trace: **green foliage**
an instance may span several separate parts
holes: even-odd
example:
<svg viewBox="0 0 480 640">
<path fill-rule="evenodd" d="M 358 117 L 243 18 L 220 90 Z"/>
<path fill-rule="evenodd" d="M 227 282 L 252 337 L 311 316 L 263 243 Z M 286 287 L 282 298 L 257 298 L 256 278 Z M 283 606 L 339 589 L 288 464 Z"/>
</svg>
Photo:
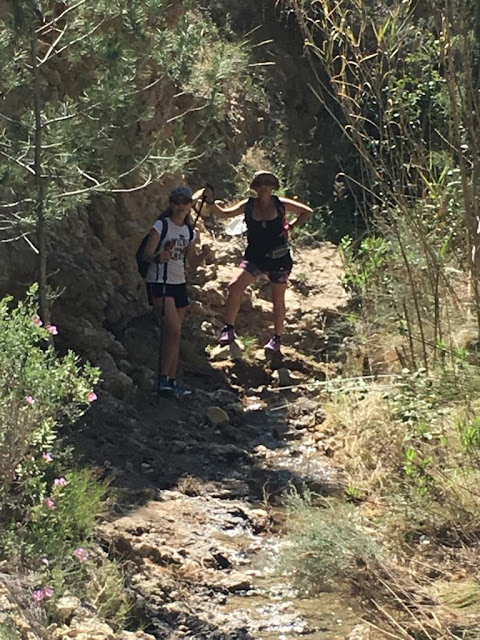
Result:
<svg viewBox="0 0 480 640">
<path fill-rule="evenodd" d="M 0 39 L 0 61 L 2 65 L 2 94 L 0 105 L 0 176 L 3 186 L 3 202 L 18 204 L 6 209 L 4 230 L 17 227 L 28 230 L 36 219 L 39 196 L 34 178 L 35 149 L 41 162 L 44 191 L 43 207 L 47 222 L 60 217 L 72 207 L 87 203 L 92 193 L 137 188 L 165 175 L 184 172 L 190 166 L 203 136 L 215 121 L 222 123 L 232 107 L 233 96 L 245 95 L 245 86 L 249 84 L 247 41 L 226 41 L 205 10 L 199 10 L 193 2 L 185 2 L 179 15 L 166 0 L 117 0 L 113 2 L 77 3 L 66 10 L 63 3 L 52 0 L 42 4 L 43 22 L 39 22 L 32 2 L 22 0 L 15 3 L 18 11 L 6 20 Z M 187 142 L 183 126 L 183 115 L 196 111 L 197 134 L 193 142 Z M 31 41 L 33 27 L 36 33 L 37 59 L 40 80 L 36 83 L 32 72 Z M 36 94 L 39 102 L 41 130 L 37 125 L 32 97 Z M 211 135 L 209 153 L 225 143 Z M 159 105 L 164 105 L 166 118 L 159 123 Z M 168 120 L 169 112 L 179 114 Z M 41 141 L 34 139 L 40 130 Z"/>
<path fill-rule="evenodd" d="M 131 607 L 124 588 L 124 577 L 120 566 L 114 561 L 87 550 L 90 546 L 77 548 L 84 553 L 77 557 L 73 552 L 73 548 L 69 553 L 55 558 L 54 563 L 39 569 L 37 574 L 38 586 L 48 585 L 53 589 L 53 600 L 43 602 L 52 621 L 63 623 L 51 603 L 64 595 L 73 595 L 84 601 L 88 602 L 94 608 L 98 617 L 106 621 L 115 629 L 122 629 Z"/>
<path fill-rule="evenodd" d="M 21 632 L 16 626 L 13 620 L 8 619 L 1 623 L 0 624 L 0 640 L 21 640 Z"/>
<path fill-rule="evenodd" d="M 290 574 L 296 587 L 304 593 L 318 592 L 334 581 L 343 580 L 353 575 L 358 564 L 370 563 L 380 557 L 380 549 L 375 540 L 362 529 L 360 519 L 354 509 L 347 505 L 325 503 L 321 506 L 314 506 L 313 495 L 306 491 L 301 495 L 292 489 L 288 499 L 288 519 L 289 545 L 280 553 L 279 570 Z"/>
<path fill-rule="evenodd" d="M 6 298 L 0 302 L 0 418 L 2 426 L 0 437 L 0 500 L 4 505 L 9 493 L 15 503 L 22 504 L 24 500 L 38 503 L 45 495 L 45 484 L 44 475 L 48 465 L 41 455 L 54 451 L 59 427 L 67 421 L 71 423 L 79 418 L 87 409 L 91 400 L 95 398 L 92 388 L 99 378 L 99 371 L 88 364 L 81 365 L 76 355 L 69 351 L 64 358 L 57 358 L 53 347 L 48 342 L 56 327 L 39 327 L 40 323 L 34 302 L 35 285 L 30 291 L 25 301 L 12 308 L 12 298 Z"/>
<path fill-rule="evenodd" d="M 54 605 L 64 595 L 73 596 L 95 608 L 96 615 L 107 622 L 115 629 L 122 629 L 131 606 L 124 588 L 124 576 L 118 564 L 92 548 L 90 542 L 81 547 L 71 544 L 51 551 L 57 554 L 50 559 L 45 556 L 35 558 L 29 568 L 35 569 L 34 578 L 36 587 L 34 591 L 41 594 L 48 590 L 48 594 L 41 598 L 38 604 L 44 607 L 50 621 L 60 624 L 65 622 Z M 58 533 L 52 529 L 51 535 L 55 537 Z M 92 504 L 93 509 L 97 506 Z"/>
<path fill-rule="evenodd" d="M 475 488 L 479 480 L 480 441 L 479 437 L 478 400 L 480 377 L 478 368 L 463 360 L 455 360 L 454 364 L 438 366 L 435 370 L 405 371 L 388 379 L 390 388 L 378 393 L 373 387 L 370 392 L 367 384 L 358 382 L 358 392 L 351 397 L 340 391 L 331 409 L 336 415 L 335 433 L 338 438 L 343 429 L 346 440 L 355 442 L 354 450 L 350 450 L 346 463 L 351 486 L 362 487 L 365 496 L 376 495 L 378 499 L 386 501 L 384 520 L 391 518 L 396 530 L 395 536 L 416 534 L 420 531 L 432 537 L 443 537 L 446 531 L 462 537 L 475 528 L 480 512 L 480 505 Z M 355 500 L 359 497 L 349 490 L 346 497 Z"/>
<path fill-rule="evenodd" d="M 326 1 L 298 7 L 296 13 L 305 34 L 318 96 L 357 151 L 359 160 L 357 172 L 342 173 L 342 179 L 367 223 L 369 235 L 384 237 L 389 247 L 389 261 L 378 270 L 387 276 L 375 293 L 375 314 L 396 322 L 408 341 L 401 358 L 410 367 L 416 367 L 419 359 L 425 367 L 440 357 L 437 348 L 450 331 L 447 304 L 456 304 L 455 290 L 458 285 L 453 269 L 463 271 L 470 276 L 475 307 L 480 309 L 480 248 L 477 231 L 478 205 L 474 175 L 478 164 L 479 133 L 478 74 L 478 43 L 475 37 L 478 15 L 466 0 L 453 0 L 444 14 L 433 2 L 427 2 L 419 14 L 415 2 L 395 0 L 388 4 Z M 369 295 L 376 287 L 374 275 L 361 258 L 361 266 L 347 275 L 364 298 L 366 292 L 367 313 L 373 312 Z M 322 81 L 324 72 L 329 82 Z"/>
<path fill-rule="evenodd" d="M 480 416 L 475 416 L 469 420 L 458 420 L 458 426 L 462 445 L 467 453 L 473 454 L 477 456 L 480 454 Z"/>
<path fill-rule="evenodd" d="M 88 364 L 81 365 L 76 355 L 69 351 L 62 359 L 57 357 L 49 340 L 56 327 L 41 327 L 34 300 L 36 286 L 30 290 L 26 299 L 13 308 L 11 297 L 0 301 L 0 421 L 2 425 L 0 440 L 0 501 L 2 508 L 1 526 L 2 552 L 4 556 L 16 556 L 34 565 L 39 563 L 41 557 L 62 558 L 89 538 L 105 492 L 105 487 L 92 481 L 92 474 L 87 471 L 67 471 L 64 466 L 68 458 L 58 441 L 59 430 L 64 425 L 74 423 L 87 409 L 96 396 L 92 390 L 99 378 L 99 371 Z"/>
<path fill-rule="evenodd" d="M 111 626 L 115 629 L 121 629 L 131 609 L 131 604 L 125 593 L 124 584 L 124 577 L 120 565 L 111 561 L 105 560 L 95 571 L 93 575 L 93 581 L 89 582 L 86 588 L 86 596 L 93 604 L 96 608 L 99 617 L 108 621 Z"/>
<path fill-rule="evenodd" d="M 344 270 L 342 281 L 347 291 L 360 295 L 365 303 L 374 291 L 380 289 L 384 283 L 384 271 L 389 256 L 390 248 L 388 241 L 384 238 L 372 236 L 366 237 L 361 243 L 356 254 L 353 238 L 345 236 L 340 243 L 339 248 L 343 260 Z"/>
<path fill-rule="evenodd" d="M 123 576 L 116 565 L 94 551 L 92 536 L 96 521 L 105 508 L 106 484 L 91 470 L 70 468 L 72 460 L 59 439 L 59 433 L 63 425 L 73 425 L 96 398 L 92 388 L 99 380 L 99 371 L 88 364 L 82 365 L 74 354 L 69 352 L 62 358 L 57 357 L 49 339 L 57 328 L 41 326 L 35 302 L 35 285 L 25 299 L 14 306 L 11 297 L 0 301 L 0 463 L 1 494 L 0 543 L 3 559 L 14 559 L 21 562 L 35 578 L 34 596 L 55 622 L 56 609 L 50 604 L 65 594 L 74 595 L 96 607 L 98 615 L 119 629 L 130 607 L 123 588 Z"/>
<path fill-rule="evenodd" d="M 243 335 L 236 338 L 240 341 L 244 348 L 242 356 L 245 361 L 249 362 L 253 362 L 255 359 L 255 352 L 258 347 L 258 343 L 257 339 L 253 336 L 249 335 Z"/>
<path fill-rule="evenodd" d="M 65 478 L 65 485 L 57 485 L 47 481 L 45 498 L 40 502 L 32 505 L 19 522 L 13 527 L 16 539 L 16 553 L 21 552 L 24 558 L 37 559 L 41 557 L 52 559 L 53 566 L 58 561 L 71 555 L 76 548 L 87 545 L 95 524 L 103 509 L 106 486 L 96 480 L 95 474 L 85 468 L 84 470 L 66 472 L 61 478 Z"/>
</svg>

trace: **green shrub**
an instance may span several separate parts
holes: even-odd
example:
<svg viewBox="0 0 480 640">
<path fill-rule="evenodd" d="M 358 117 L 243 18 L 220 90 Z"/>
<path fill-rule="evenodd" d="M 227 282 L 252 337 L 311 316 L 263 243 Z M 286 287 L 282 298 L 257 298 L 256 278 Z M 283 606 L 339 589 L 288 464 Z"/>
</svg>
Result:
<svg viewBox="0 0 480 640">
<path fill-rule="evenodd" d="M 0 624 L 0 640 L 21 640 L 21 634 L 15 624 L 11 619 L 8 619 L 1 623 Z"/>
<path fill-rule="evenodd" d="M 49 495 L 52 476 L 51 460 L 55 458 L 58 429 L 65 423 L 72 423 L 80 417 L 96 397 L 93 387 L 99 378 L 99 371 L 88 364 L 81 365 L 77 356 L 69 351 L 64 358 L 58 358 L 49 340 L 57 331 L 56 326 L 42 327 L 34 302 L 36 285 L 29 292 L 26 299 L 13 308 L 11 296 L 0 301 L 0 505 L 16 512 L 30 509 L 41 504 Z"/>
<path fill-rule="evenodd" d="M 86 590 L 86 595 L 96 609 L 98 616 L 102 619 L 107 620 L 112 627 L 116 629 L 122 628 L 126 618 L 131 608 L 131 605 L 124 591 L 124 577 L 120 566 L 116 563 L 109 560 L 104 560 L 96 569 L 93 575 L 93 579 L 88 583 Z"/>
<path fill-rule="evenodd" d="M 307 490 L 301 495 L 292 490 L 288 502 L 288 515 L 289 545 L 282 551 L 279 562 L 279 570 L 291 575 L 294 585 L 303 593 L 317 592 L 336 580 L 343 580 L 354 574 L 357 567 L 379 558 L 380 550 L 378 544 L 362 528 L 354 507 L 347 505 L 333 504 L 323 501 L 323 506 L 314 506 L 311 495 Z"/>
<path fill-rule="evenodd" d="M 0 302 L 0 526 L 0 541 L 3 558 L 19 561 L 33 575 L 36 586 L 32 593 L 34 603 L 55 611 L 49 604 L 65 593 L 75 594 L 82 598 L 97 593 L 94 600 L 102 603 L 106 617 L 120 618 L 126 606 L 125 596 L 118 596 L 122 578 L 107 559 L 92 558 L 91 539 L 96 520 L 103 509 L 107 486 L 105 482 L 99 482 L 91 470 L 72 469 L 71 453 L 62 444 L 58 436 L 62 426 L 74 423 L 97 397 L 92 388 L 99 380 L 99 371 L 88 364 L 81 364 L 75 353 L 69 352 L 62 358 L 57 357 L 50 338 L 58 332 L 55 326 L 43 327 L 38 317 L 35 302 L 36 286 L 32 286 L 25 300 L 15 305 L 9 296 Z M 114 586 L 113 595 L 103 593 L 109 584 Z"/>
</svg>

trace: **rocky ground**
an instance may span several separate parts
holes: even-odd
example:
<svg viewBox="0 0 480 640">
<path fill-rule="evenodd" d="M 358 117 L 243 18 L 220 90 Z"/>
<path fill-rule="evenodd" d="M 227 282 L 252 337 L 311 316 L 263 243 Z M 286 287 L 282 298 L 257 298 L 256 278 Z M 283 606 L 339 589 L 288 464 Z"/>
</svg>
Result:
<svg viewBox="0 0 480 640">
<path fill-rule="evenodd" d="M 193 312 L 185 328 L 181 367 L 182 379 L 196 389 L 193 399 L 179 401 L 155 398 L 148 392 L 154 370 L 156 332 L 147 313 L 130 324 L 121 339 L 128 355 L 128 376 L 137 384 L 134 399 L 127 404 L 106 391 L 73 436 L 78 452 L 88 461 L 102 468 L 117 490 L 117 503 L 111 514 L 98 527 L 98 545 L 122 561 L 132 603 L 131 628 L 144 631 L 115 633 L 79 603 L 74 604 L 63 628 L 50 628 L 48 637 L 59 639 L 105 640 L 109 638 L 168 639 L 185 638 L 231 640 L 305 638 L 329 640 L 365 640 L 372 637 L 359 612 L 342 594 L 326 593 L 314 599 L 295 597 L 284 577 L 274 571 L 279 548 L 285 544 L 283 501 L 290 486 L 307 487 L 327 495 L 343 492 L 342 470 L 334 467 L 330 458 L 334 445 L 318 429 L 324 417 L 318 396 L 318 382 L 338 372 L 335 355 L 340 339 L 331 324 L 346 308 L 347 300 L 340 283 L 341 265 L 335 246 L 325 243 L 298 249 L 288 297 L 288 323 L 283 358 L 268 363 L 259 347 L 268 336 L 270 319 L 269 284 L 260 281 L 247 296 L 239 318 L 239 334 L 245 338 L 233 349 L 215 349 L 215 336 L 219 326 L 231 264 L 242 248 L 238 239 L 227 245 L 215 239 L 217 259 L 196 273 L 193 288 Z"/>
</svg>

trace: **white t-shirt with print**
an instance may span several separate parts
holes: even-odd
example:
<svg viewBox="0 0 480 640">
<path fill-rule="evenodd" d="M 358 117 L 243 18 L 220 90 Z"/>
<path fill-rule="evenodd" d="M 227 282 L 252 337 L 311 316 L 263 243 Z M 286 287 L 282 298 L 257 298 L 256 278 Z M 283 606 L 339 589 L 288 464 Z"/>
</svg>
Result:
<svg viewBox="0 0 480 640">
<path fill-rule="evenodd" d="M 167 223 L 167 230 L 164 238 L 157 252 L 164 251 L 166 244 L 169 248 L 173 242 L 173 249 L 170 248 L 171 258 L 167 263 L 155 263 L 150 264 L 146 277 L 146 282 L 157 282 L 175 285 L 185 283 L 185 267 L 184 254 L 190 242 L 190 230 L 186 224 L 179 226 L 173 223 L 171 219 L 166 217 L 156 221 L 153 227 L 161 236 L 164 223 Z M 165 270 L 165 264 L 166 264 L 166 280 L 164 280 Z M 192 241 L 196 238 L 194 231 Z"/>
</svg>

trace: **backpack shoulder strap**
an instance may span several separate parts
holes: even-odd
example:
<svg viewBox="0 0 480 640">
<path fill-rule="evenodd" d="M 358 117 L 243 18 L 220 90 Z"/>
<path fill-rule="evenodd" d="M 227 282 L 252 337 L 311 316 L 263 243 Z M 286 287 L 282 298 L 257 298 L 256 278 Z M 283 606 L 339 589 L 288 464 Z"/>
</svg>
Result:
<svg viewBox="0 0 480 640">
<path fill-rule="evenodd" d="M 288 242 L 288 237 L 289 225 L 286 216 L 286 209 L 284 203 L 283 204 L 278 196 L 274 195 L 273 197 L 275 206 L 276 206 L 279 215 L 282 221 L 282 226 L 284 230 L 285 236 L 285 241 Z"/>
<path fill-rule="evenodd" d="M 246 203 L 245 204 L 244 210 L 245 220 L 247 222 L 253 218 L 254 200 L 256 200 L 252 197 L 249 197 Z"/>
<path fill-rule="evenodd" d="M 193 240 L 194 234 L 194 229 L 192 225 L 187 224 L 187 225 L 189 232 L 189 242 L 190 244 Z"/>
<path fill-rule="evenodd" d="M 277 195 L 273 195 L 272 198 L 273 196 L 274 203 L 277 209 L 277 211 L 283 215 L 285 215 L 285 206 Z"/>
<path fill-rule="evenodd" d="M 162 243 L 166 236 L 168 229 L 168 224 L 166 220 L 165 216 L 162 215 L 157 219 L 162 221 L 162 230 L 160 234 L 160 237 L 158 247 Z"/>
</svg>

